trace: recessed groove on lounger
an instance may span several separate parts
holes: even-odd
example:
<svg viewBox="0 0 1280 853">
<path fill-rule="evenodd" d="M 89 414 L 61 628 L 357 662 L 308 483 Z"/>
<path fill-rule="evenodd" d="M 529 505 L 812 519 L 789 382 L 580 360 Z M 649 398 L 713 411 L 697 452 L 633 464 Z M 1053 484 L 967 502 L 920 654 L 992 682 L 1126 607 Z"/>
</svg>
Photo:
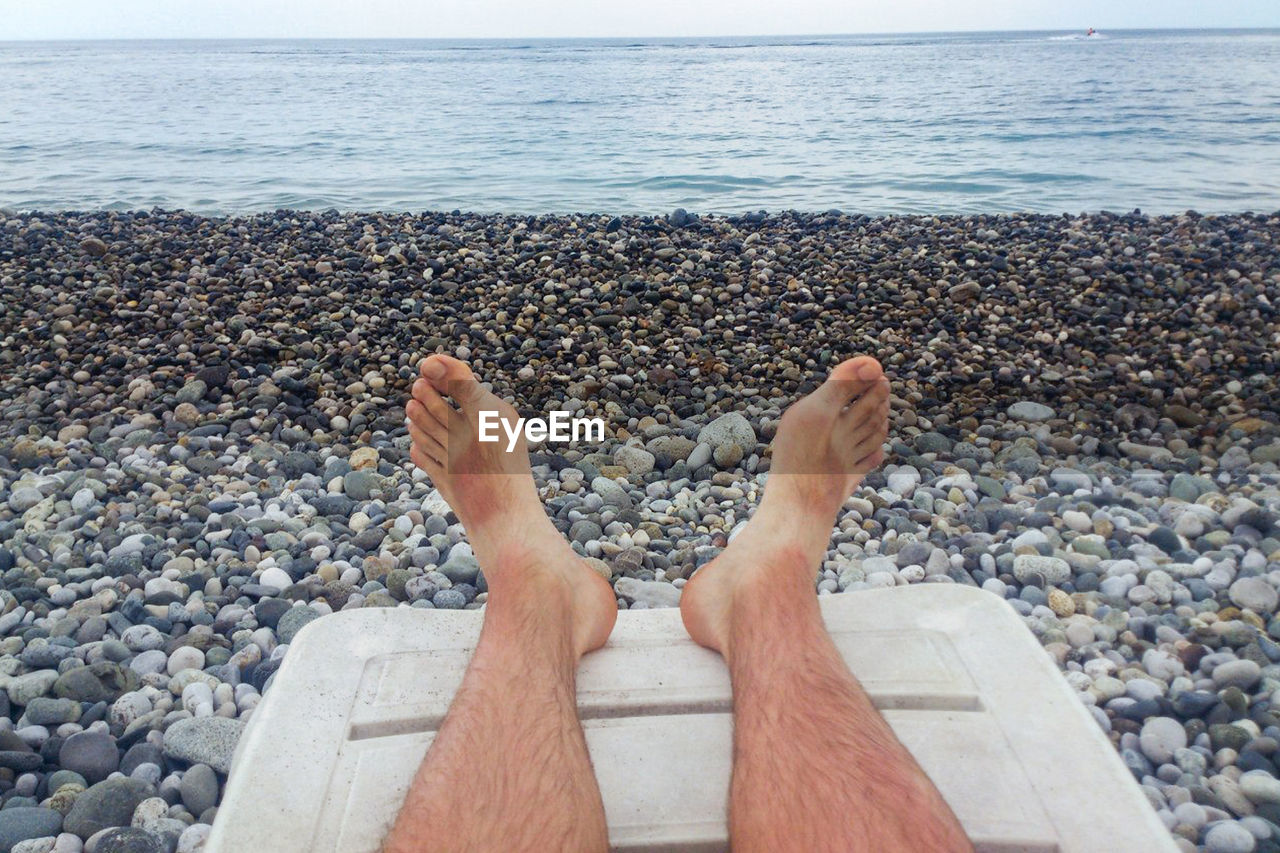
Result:
<svg viewBox="0 0 1280 853">
<path fill-rule="evenodd" d="M 708 713 L 730 713 L 733 705 L 730 698 L 707 697 L 701 700 L 682 699 L 674 697 L 667 701 L 659 699 L 645 702 L 621 701 L 617 697 L 597 696 L 595 702 L 587 704 L 579 701 L 579 719 L 584 720 Z M 980 712 L 984 709 L 980 695 L 967 693 L 947 694 L 922 694 L 887 692 L 870 692 L 872 703 L 879 710 L 910 710 Z M 415 715 L 412 708 L 406 708 L 404 715 L 354 722 L 350 725 L 348 740 L 359 740 L 438 730 L 445 716 L 438 712 Z"/>
</svg>

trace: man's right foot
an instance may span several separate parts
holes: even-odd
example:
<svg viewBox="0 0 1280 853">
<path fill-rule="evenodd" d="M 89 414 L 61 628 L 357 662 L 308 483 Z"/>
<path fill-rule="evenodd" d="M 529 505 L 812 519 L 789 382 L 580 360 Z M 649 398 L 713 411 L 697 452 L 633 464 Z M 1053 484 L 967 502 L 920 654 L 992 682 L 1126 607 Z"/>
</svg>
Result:
<svg viewBox="0 0 1280 853">
<path fill-rule="evenodd" d="M 883 460 L 882 446 L 888 431 L 889 385 L 877 360 L 861 355 L 837 365 L 822 386 L 787 409 L 773 442 L 770 470 L 761 504 L 748 524 L 718 557 L 695 573 L 683 590 L 681 602 L 682 619 L 692 639 L 727 656 L 735 597 L 755 594 L 793 582 L 812 595 L 814 575 L 827 547 L 838 510 L 866 474 Z"/>
<path fill-rule="evenodd" d="M 482 387 L 466 364 L 449 356 L 433 355 L 423 361 L 406 410 L 412 444 L 411 461 L 425 470 L 462 523 L 490 589 L 490 606 L 519 592 L 536 599 L 544 617 L 569 625 L 577 656 L 604 644 L 617 617 L 616 599 L 607 581 L 575 553 L 544 512 L 532 475 L 527 446 L 522 435 L 515 449 L 507 452 L 505 433 L 498 442 L 479 442 L 479 413 L 493 412 L 513 427 L 518 416 L 513 407 Z"/>
</svg>

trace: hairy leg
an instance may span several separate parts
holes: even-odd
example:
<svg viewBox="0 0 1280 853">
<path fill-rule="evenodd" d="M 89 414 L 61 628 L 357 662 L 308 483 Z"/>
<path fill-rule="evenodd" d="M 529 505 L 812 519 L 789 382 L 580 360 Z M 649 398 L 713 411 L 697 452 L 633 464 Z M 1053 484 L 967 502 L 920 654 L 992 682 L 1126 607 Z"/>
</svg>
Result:
<svg viewBox="0 0 1280 853">
<path fill-rule="evenodd" d="M 725 656 L 734 690 L 734 765 L 730 797 L 730 832 L 734 851 L 971 850 L 971 845 L 947 804 L 858 684 L 825 629 L 812 583 L 840 504 L 860 482 L 863 474 L 879 463 L 887 427 L 888 389 L 878 363 L 864 356 L 839 365 L 826 384 L 787 411 L 775 440 L 770 478 L 758 513 L 720 556 L 693 576 L 682 597 L 682 616 L 693 639 Z"/>
<path fill-rule="evenodd" d="M 390 851 L 601 851 L 608 845 L 603 807 L 576 712 L 575 669 L 580 656 L 604 643 L 616 618 L 616 605 L 607 583 L 578 557 L 551 524 L 537 499 L 523 442 L 512 454 L 501 445 L 476 442 L 478 412 L 498 411 L 503 419 L 515 419 L 512 408 L 479 386 L 464 363 L 434 355 L 425 361 L 408 408 L 414 462 L 424 468 L 463 522 L 490 587 L 480 639 L 461 686 L 413 782 L 383 849 Z"/>
</svg>

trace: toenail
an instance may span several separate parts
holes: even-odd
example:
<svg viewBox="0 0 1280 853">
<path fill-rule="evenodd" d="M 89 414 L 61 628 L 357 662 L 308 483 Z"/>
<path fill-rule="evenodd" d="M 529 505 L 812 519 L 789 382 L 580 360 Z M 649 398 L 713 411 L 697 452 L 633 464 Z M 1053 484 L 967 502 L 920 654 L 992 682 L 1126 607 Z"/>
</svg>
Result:
<svg viewBox="0 0 1280 853">
<path fill-rule="evenodd" d="M 428 361 L 423 368 L 423 374 L 429 378 L 441 378 L 445 372 L 445 368 L 440 362 Z"/>
</svg>

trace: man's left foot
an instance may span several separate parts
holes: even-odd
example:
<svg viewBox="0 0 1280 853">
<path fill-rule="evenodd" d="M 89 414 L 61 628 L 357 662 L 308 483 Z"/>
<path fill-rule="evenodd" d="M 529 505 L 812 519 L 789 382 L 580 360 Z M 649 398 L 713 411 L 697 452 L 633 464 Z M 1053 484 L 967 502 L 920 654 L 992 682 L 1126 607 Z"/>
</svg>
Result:
<svg viewBox="0 0 1280 853">
<path fill-rule="evenodd" d="M 700 644 L 718 651 L 727 657 L 734 628 L 734 602 L 739 598 L 770 598 L 785 584 L 814 596 L 813 576 L 824 555 L 840 505 L 883 458 L 882 446 L 888 430 L 889 387 L 880 364 L 870 356 L 859 356 L 837 365 L 822 386 L 786 410 L 772 445 L 772 459 L 762 502 L 746 526 L 714 560 L 696 571 L 683 590 L 681 602 L 682 619 L 691 637 Z"/>
</svg>

